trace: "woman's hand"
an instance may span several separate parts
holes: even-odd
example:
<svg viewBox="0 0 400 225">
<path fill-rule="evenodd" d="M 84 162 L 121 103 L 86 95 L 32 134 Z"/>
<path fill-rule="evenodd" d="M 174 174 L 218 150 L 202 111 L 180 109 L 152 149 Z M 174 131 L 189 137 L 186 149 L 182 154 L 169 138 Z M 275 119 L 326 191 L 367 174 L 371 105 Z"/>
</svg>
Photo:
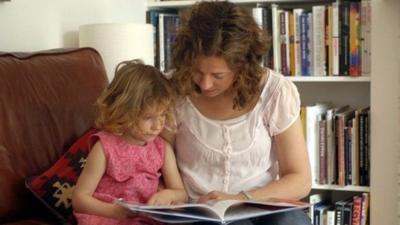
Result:
<svg viewBox="0 0 400 225">
<path fill-rule="evenodd" d="M 162 190 L 157 192 L 151 196 L 147 203 L 147 204 L 152 205 L 170 205 L 182 203 L 182 200 L 180 199 L 186 199 L 186 194 L 184 190 L 164 189 Z"/>
<path fill-rule="evenodd" d="M 245 198 L 242 194 L 238 193 L 239 194 L 229 194 L 222 192 L 216 191 L 212 191 L 202 196 L 198 199 L 198 203 L 204 203 L 211 200 L 229 200 L 227 199 L 234 200 L 244 200 Z"/>
</svg>

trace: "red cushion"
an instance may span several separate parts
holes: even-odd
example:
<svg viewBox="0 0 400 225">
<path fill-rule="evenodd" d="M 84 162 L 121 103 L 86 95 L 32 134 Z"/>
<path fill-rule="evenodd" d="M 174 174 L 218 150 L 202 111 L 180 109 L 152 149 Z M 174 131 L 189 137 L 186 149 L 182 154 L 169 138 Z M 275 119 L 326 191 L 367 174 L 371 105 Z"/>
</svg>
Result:
<svg viewBox="0 0 400 225">
<path fill-rule="evenodd" d="M 85 164 L 90 148 L 89 137 L 97 131 L 93 129 L 88 131 L 76 141 L 60 159 L 50 168 L 42 174 L 37 176 L 29 177 L 25 180 L 26 185 L 31 192 L 40 200 L 58 217 L 65 222 L 74 223 L 74 218 L 72 212 L 72 192 L 75 186 L 77 180 Z"/>
</svg>

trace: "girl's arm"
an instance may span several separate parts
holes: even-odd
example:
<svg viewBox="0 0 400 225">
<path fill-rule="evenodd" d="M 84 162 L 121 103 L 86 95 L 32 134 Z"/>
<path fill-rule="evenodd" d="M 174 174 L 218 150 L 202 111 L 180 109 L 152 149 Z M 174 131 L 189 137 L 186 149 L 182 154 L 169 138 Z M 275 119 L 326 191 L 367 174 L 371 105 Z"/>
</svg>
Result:
<svg viewBox="0 0 400 225">
<path fill-rule="evenodd" d="M 183 184 L 177 165 L 174 152 L 171 146 L 168 142 L 165 142 L 165 160 L 163 166 L 161 170 L 165 187 L 166 188 L 156 193 L 149 199 L 148 204 L 155 205 L 165 205 L 181 203 L 186 202 L 188 199 L 187 194 L 184 188 Z"/>
<path fill-rule="evenodd" d="M 255 200 L 267 200 L 271 198 L 292 199 L 300 199 L 306 196 L 311 189 L 311 177 L 309 161 L 305 140 L 303 134 L 301 122 L 299 117 L 288 129 L 274 137 L 277 152 L 279 167 L 279 179 L 270 183 L 267 185 L 254 190 L 244 190 Z M 242 193 L 234 194 L 230 194 L 214 191 L 202 196 L 199 200 L 199 202 L 204 202 L 215 199 L 219 200 L 224 199 L 246 199 L 247 197 Z"/>
<path fill-rule="evenodd" d="M 81 213 L 90 214 L 119 219 L 125 218 L 129 213 L 126 209 L 114 204 L 101 201 L 93 197 L 93 194 L 100 180 L 104 174 L 106 169 L 106 160 L 103 148 L 99 140 L 93 147 L 89 154 L 87 159 L 86 164 L 78 180 L 73 193 L 72 200 L 72 204 L 75 211 Z"/>
</svg>

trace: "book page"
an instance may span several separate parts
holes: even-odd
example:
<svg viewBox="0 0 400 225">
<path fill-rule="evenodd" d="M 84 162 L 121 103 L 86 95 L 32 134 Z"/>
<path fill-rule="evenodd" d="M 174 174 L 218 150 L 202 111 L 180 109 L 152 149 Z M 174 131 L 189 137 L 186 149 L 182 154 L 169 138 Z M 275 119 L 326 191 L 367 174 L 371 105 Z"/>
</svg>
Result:
<svg viewBox="0 0 400 225">
<path fill-rule="evenodd" d="M 130 209 L 131 210 L 137 212 L 141 212 L 153 214 L 165 215 L 169 215 L 188 218 L 193 218 L 203 220 L 215 221 L 218 222 L 222 220 L 223 212 L 222 214 L 216 211 L 213 207 L 213 202 L 210 202 L 210 204 L 190 204 L 168 205 L 159 206 L 153 205 L 149 205 L 134 203 L 125 202 L 122 200 L 116 200 L 115 203 Z"/>
<path fill-rule="evenodd" d="M 251 218 L 268 215 L 270 214 L 298 209 L 299 207 L 300 206 L 293 207 L 293 205 L 291 206 L 284 204 L 278 204 L 274 206 L 272 205 L 261 204 L 257 203 L 254 204 L 248 202 L 236 204 L 227 209 L 224 215 L 224 220 L 225 222 L 229 222 Z M 302 208 L 307 206 L 303 206 L 299 208 Z"/>
<path fill-rule="evenodd" d="M 175 218 L 178 220 L 183 218 L 188 219 L 194 219 L 202 221 L 227 222 L 270 214 L 278 212 L 292 210 L 292 209 L 309 207 L 307 206 L 309 205 L 301 202 L 277 200 L 266 202 L 233 200 L 211 201 L 206 204 L 185 204 L 161 206 L 147 205 L 132 203 L 128 203 L 121 200 L 117 200 L 116 203 L 136 212 L 140 212 L 152 215 L 156 219 L 167 218 L 171 220 Z"/>
</svg>

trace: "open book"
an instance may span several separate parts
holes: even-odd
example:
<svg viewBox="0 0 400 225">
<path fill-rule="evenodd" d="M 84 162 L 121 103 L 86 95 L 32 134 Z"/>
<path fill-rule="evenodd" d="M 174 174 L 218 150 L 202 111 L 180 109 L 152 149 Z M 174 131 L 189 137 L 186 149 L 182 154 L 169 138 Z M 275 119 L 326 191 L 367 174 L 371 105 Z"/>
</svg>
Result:
<svg viewBox="0 0 400 225">
<path fill-rule="evenodd" d="M 116 200 L 115 203 L 127 208 L 134 212 L 143 214 L 161 222 L 172 223 L 189 223 L 199 221 L 207 221 L 222 224 L 228 224 L 235 221 L 267 215 L 297 209 L 301 209 L 309 207 L 309 204 L 301 202 L 289 200 L 276 200 L 265 202 L 247 200 L 243 201 L 237 200 L 233 200 L 211 201 L 206 204 L 186 204 L 162 206 L 155 206 L 132 203 L 126 202 L 122 200 Z"/>
</svg>

